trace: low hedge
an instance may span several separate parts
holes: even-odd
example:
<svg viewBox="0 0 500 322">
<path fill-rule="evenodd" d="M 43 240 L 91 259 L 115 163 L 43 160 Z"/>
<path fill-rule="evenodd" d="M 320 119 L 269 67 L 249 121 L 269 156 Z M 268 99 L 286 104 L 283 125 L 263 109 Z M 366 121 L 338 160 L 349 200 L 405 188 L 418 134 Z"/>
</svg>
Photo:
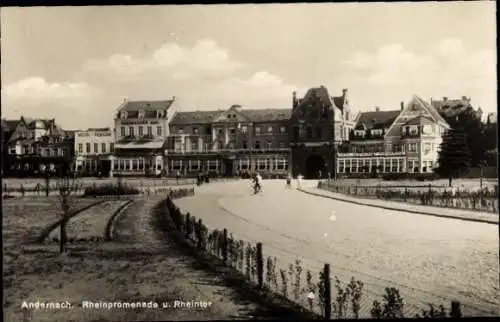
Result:
<svg viewBox="0 0 500 322">
<path fill-rule="evenodd" d="M 142 192 L 137 188 L 125 185 L 119 184 L 110 184 L 102 185 L 98 186 L 94 184 L 92 187 L 85 188 L 83 196 L 85 197 L 108 196 L 134 195 L 138 195 Z"/>
</svg>

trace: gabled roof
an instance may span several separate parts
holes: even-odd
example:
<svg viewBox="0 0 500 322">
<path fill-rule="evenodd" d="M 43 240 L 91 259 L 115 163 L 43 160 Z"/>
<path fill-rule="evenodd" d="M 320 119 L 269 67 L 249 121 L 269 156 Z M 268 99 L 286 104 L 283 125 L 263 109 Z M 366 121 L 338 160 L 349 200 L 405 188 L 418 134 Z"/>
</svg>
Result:
<svg viewBox="0 0 500 322">
<path fill-rule="evenodd" d="M 327 88 L 323 86 L 318 87 L 310 88 L 306 93 L 301 101 L 300 100 L 299 106 L 302 104 L 307 104 L 309 100 L 316 98 L 319 98 L 322 104 L 323 104 L 327 107 L 332 107 L 338 104 L 336 104 L 332 101 L 333 97 L 330 96 Z M 336 106 L 340 108 L 342 107 Z"/>
<path fill-rule="evenodd" d="M 137 110 L 152 111 L 169 109 L 175 99 L 167 100 L 145 101 L 126 101 L 120 106 L 118 110 L 119 112 L 124 111 L 139 111 Z"/>
<path fill-rule="evenodd" d="M 435 120 L 444 124 L 444 125 L 448 125 L 448 124 L 436 109 L 436 108 L 420 97 L 416 95 L 414 95 L 414 99 L 420 103 L 428 109 L 429 113 L 433 116 Z"/>
<path fill-rule="evenodd" d="M 464 97 L 460 99 L 448 99 L 446 98 L 442 100 L 431 100 L 431 105 L 435 108 L 441 113 L 449 117 L 454 116 L 467 109 L 472 107 L 470 102 L 470 98 Z"/>
<path fill-rule="evenodd" d="M 291 109 L 243 109 L 238 110 L 238 113 L 247 118 L 249 122 L 272 122 L 289 120 L 291 115 Z M 171 125 L 205 124 L 213 123 L 220 114 L 227 112 L 219 110 L 220 111 L 203 111 L 181 112 L 176 112 L 170 122 Z"/>
<path fill-rule="evenodd" d="M 434 124 L 434 121 L 428 117 L 424 116 L 418 116 L 414 118 L 405 123 L 404 125 L 419 125 Z"/>
<path fill-rule="evenodd" d="M 20 121 L 18 120 L 10 120 L 2 119 L 1 122 L 1 126 L 3 131 L 10 132 L 14 131 Z"/>
<path fill-rule="evenodd" d="M 391 111 L 381 111 L 361 112 L 358 117 L 355 128 L 358 129 L 381 129 L 388 128 L 395 120 L 401 112 L 401 110 L 393 110 Z"/>
</svg>

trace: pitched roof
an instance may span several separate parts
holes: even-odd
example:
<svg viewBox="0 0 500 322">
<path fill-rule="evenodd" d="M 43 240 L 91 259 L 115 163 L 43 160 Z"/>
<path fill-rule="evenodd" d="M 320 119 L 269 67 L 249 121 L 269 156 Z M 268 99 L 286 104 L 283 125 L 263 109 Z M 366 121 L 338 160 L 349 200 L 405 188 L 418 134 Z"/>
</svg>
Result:
<svg viewBox="0 0 500 322">
<path fill-rule="evenodd" d="M 17 126 L 17 125 L 19 122 L 19 120 L 10 120 L 2 119 L 1 121 L 1 125 L 3 130 L 9 132 L 14 131 Z"/>
<path fill-rule="evenodd" d="M 428 117 L 424 116 L 418 116 L 412 119 L 411 119 L 404 124 L 407 125 L 421 125 L 430 124 L 434 124 L 434 121 Z"/>
<path fill-rule="evenodd" d="M 118 111 L 137 111 L 141 109 L 147 111 L 153 111 L 167 109 L 171 106 L 175 99 L 170 100 L 145 101 L 126 101 L 119 107 Z"/>
<path fill-rule="evenodd" d="M 442 123 L 446 125 L 448 125 L 448 124 L 440 114 L 435 107 L 430 104 L 426 101 L 424 100 L 420 97 L 416 95 L 414 95 L 414 99 L 415 99 L 420 103 L 425 106 L 434 118 L 437 121 Z"/>
<path fill-rule="evenodd" d="M 242 109 L 237 111 L 251 122 L 269 122 L 289 120 L 291 115 L 291 109 Z M 216 111 L 212 110 L 213 111 L 203 111 L 181 112 L 175 113 L 169 124 L 176 125 L 199 124 L 208 124 L 213 123 L 215 118 L 226 111 L 220 110 Z"/>
<path fill-rule="evenodd" d="M 402 110 L 393 110 L 391 111 L 381 111 L 361 112 L 358 117 L 355 128 L 358 129 L 362 128 L 371 129 L 379 129 L 388 128 L 394 121 L 398 117 Z"/>
</svg>

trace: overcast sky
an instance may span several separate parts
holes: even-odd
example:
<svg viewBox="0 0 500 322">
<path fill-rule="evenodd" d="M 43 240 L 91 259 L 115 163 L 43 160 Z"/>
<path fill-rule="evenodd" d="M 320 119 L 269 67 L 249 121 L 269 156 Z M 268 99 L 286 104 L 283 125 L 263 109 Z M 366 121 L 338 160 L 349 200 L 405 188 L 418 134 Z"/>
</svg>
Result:
<svg viewBox="0 0 500 322">
<path fill-rule="evenodd" d="M 300 97 L 308 87 L 325 85 L 332 95 L 340 95 L 343 88 L 348 88 L 351 103 L 356 111 L 373 109 L 377 105 L 383 110 L 398 109 L 400 101 L 408 101 L 414 93 L 426 99 L 434 98 L 471 96 L 473 104 L 488 112 L 496 112 L 496 49 L 495 2 L 428 3 L 382 3 L 259 5 L 67 7 L 53 8 L 1 8 L 2 118 L 17 118 L 21 115 L 33 117 L 55 118 L 64 128 L 72 129 L 112 125 L 114 112 L 125 98 L 146 100 L 167 99 L 175 95 L 183 110 L 225 109 L 234 104 L 241 104 L 245 108 L 290 108 L 292 91 L 297 90 Z"/>
</svg>

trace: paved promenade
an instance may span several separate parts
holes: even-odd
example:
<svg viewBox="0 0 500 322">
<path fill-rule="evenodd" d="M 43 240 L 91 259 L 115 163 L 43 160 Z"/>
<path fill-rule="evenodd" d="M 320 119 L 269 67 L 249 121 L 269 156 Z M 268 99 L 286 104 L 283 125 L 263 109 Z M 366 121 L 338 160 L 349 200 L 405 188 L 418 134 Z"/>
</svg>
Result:
<svg viewBox="0 0 500 322">
<path fill-rule="evenodd" d="M 285 269 L 297 259 L 301 259 L 304 270 L 310 269 L 316 276 L 324 263 L 331 263 L 332 275 L 338 276 L 343 283 L 354 277 L 365 282 L 365 296 L 362 309 L 364 315 L 368 315 L 372 299 L 381 299 L 385 287 L 398 287 L 406 300 L 409 317 L 429 303 L 449 305 L 449 300 L 456 299 L 462 302 L 464 313 L 470 315 L 481 315 L 493 312 L 499 307 L 498 272 L 498 227 L 492 224 L 417 214 L 413 211 L 391 210 L 316 196 L 293 189 L 286 189 L 284 180 L 264 180 L 262 193 L 253 196 L 249 179 L 196 187 L 196 195 L 175 201 L 180 208 L 201 219 L 211 229 L 226 228 L 236 238 L 254 242 L 263 242 L 264 256 L 277 256 L 281 268 Z M 316 181 L 305 181 L 303 187 L 309 191 L 316 186 Z"/>
<path fill-rule="evenodd" d="M 499 215 L 497 214 L 486 212 L 457 209 L 429 206 L 425 206 L 393 201 L 388 201 L 384 200 L 353 197 L 313 187 L 306 187 L 299 190 L 305 193 L 320 197 L 324 197 L 340 201 L 343 201 L 355 204 L 380 208 L 390 210 L 400 211 L 410 213 L 456 219 L 494 224 L 499 224 Z"/>
</svg>

